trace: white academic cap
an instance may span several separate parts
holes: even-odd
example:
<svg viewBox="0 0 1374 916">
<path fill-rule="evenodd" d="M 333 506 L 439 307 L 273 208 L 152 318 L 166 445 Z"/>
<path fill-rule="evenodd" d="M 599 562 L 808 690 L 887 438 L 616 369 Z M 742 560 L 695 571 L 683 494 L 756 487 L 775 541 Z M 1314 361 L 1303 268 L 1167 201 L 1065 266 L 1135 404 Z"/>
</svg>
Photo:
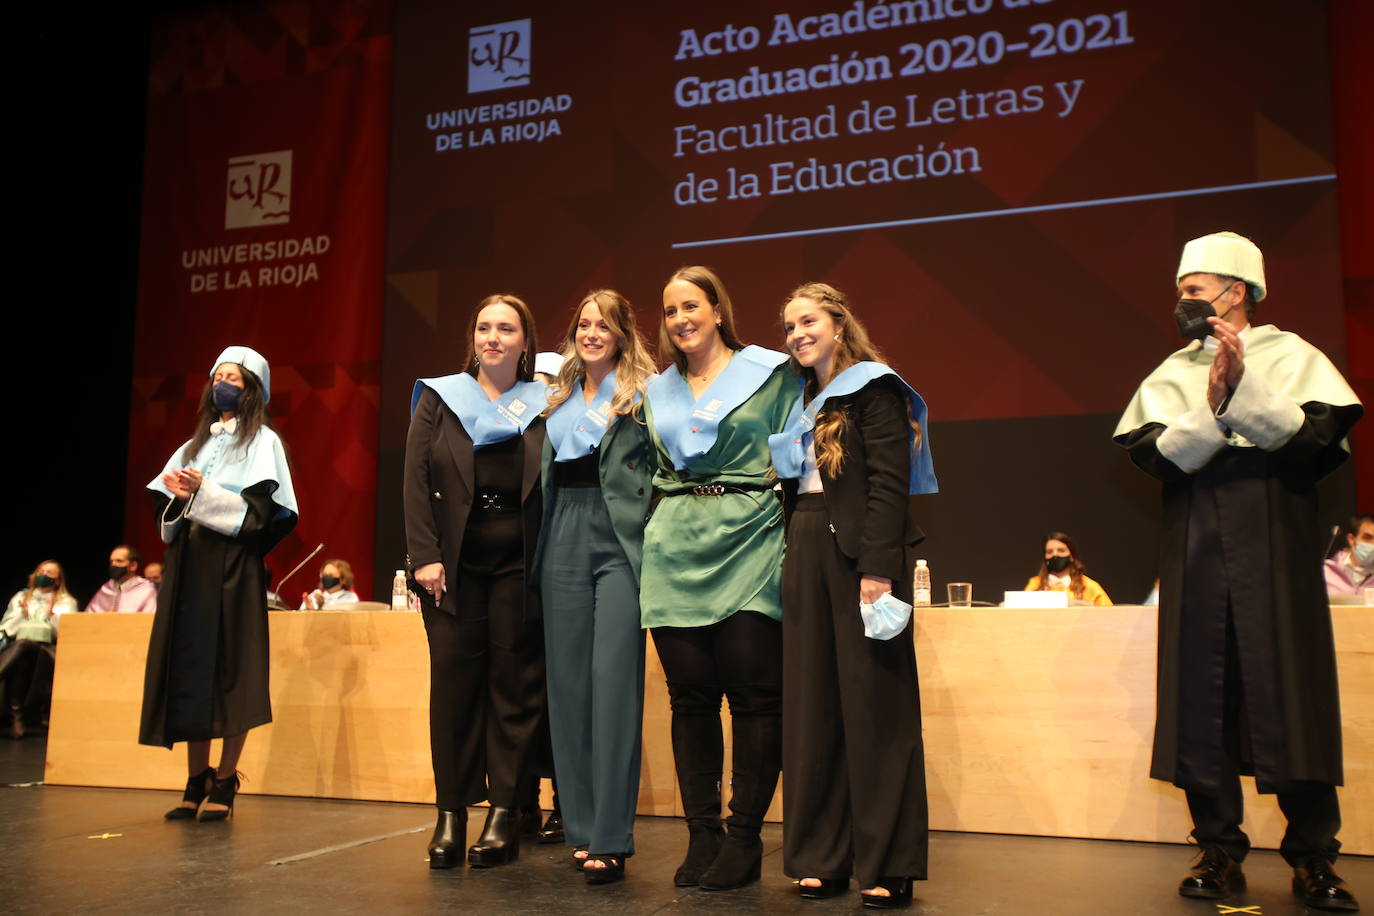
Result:
<svg viewBox="0 0 1374 916">
<path fill-rule="evenodd" d="M 270 400 L 270 370 L 268 362 L 260 353 L 246 346 L 231 346 L 224 349 L 211 367 L 209 375 L 213 378 L 216 368 L 225 363 L 236 364 L 256 375 L 261 383 L 264 404 Z"/>
<path fill-rule="evenodd" d="M 536 354 L 534 372 L 546 374 L 551 377 L 557 376 L 564 361 L 564 356 L 555 352 L 547 351 Z"/>
<path fill-rule="evenodd" d="M 1266 296 L 1263 256 L 1259 248 L 1250 240 L 1233 232 L 1223 231 L 1191 240 L 1184 246 L 1175 281 L 1193 273 L 1209 273 L 1241 279 L 1248 284 L 1254 302 L 1262 300 Z"/>
</svg>

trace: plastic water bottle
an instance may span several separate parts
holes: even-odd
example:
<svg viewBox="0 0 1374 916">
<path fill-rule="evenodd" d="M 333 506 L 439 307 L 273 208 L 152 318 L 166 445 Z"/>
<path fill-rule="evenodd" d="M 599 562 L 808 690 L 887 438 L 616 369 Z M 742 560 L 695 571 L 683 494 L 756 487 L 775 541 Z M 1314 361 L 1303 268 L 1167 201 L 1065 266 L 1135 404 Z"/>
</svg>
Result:
<svg viewBox="0 0 1374 916">
<path fill-rule="evenodd" d="M 920 607 L 929 607 L 931 603 L 931 576 L 927 561 L 923 559 L 917 559 L 913 580 L 913 606 Z"/>
<path fill-rule="evenodd" d="M 407 611 L 410 605 L 405 570 L 397 570 L 394 576 L 391 603 L 391 610 Z"/>
</svg>

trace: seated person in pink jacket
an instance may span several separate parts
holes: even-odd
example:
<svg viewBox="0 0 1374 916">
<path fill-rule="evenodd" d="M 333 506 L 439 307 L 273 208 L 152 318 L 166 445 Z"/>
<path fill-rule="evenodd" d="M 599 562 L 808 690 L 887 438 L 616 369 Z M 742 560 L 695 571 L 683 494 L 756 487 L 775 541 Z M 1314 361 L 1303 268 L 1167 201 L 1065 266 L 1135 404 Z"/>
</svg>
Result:
<svg viewBox="0 0 1374 916">
<path fill-rule="evenodd" d="M 1351 520 L 1346 538 L 1346 548 L 1325 561 L 1324 570 L 1328 593 L 1332 595 L 1352 595 L 1361 593 L 1365 588 L 1374 588 L 1374 515 L 1364 514 L 1355 517 Z"/>
<path fill-rule="evenodd" d="M 126 612 L 131 613 L 151 613 L 156 610 L 157 588 L 152 582 L 138 574 L 141 561 L 141 557 L 137 549 L 127 544 L 115 547 L 109 558 L 108 579 L 84 609 L 89 613 Z"/>
</svg>

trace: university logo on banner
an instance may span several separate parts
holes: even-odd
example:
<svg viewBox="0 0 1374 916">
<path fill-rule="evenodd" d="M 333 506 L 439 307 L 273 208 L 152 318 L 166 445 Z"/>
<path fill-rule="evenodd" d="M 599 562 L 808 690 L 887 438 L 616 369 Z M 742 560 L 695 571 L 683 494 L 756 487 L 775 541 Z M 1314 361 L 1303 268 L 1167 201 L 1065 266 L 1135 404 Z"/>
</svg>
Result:
<svg viewBox="0 0 1374 916">
<path fill-rule="evenodd" d="M 292 168 L 292 150 L 285 150 L 246 156 L 229 158 L 226 194 L 225 229 L 248 228 L 289 223 Z"/>
<path fill-rule="evenodd" d="M 524 19 L 471 28 L 469 35 L 468 64 L 468 92 L 473 93 L 528 85 L 530 81 L 531 55 L 531 19 Z"/>
</svg>

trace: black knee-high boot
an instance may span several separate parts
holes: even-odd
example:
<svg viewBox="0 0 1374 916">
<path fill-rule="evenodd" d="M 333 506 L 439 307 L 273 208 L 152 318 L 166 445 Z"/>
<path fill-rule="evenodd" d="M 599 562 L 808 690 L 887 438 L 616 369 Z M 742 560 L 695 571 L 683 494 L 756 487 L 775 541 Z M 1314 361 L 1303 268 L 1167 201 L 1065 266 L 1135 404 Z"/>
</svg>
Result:
<svg viewBox="0 0 1374 916">
<path fill-rule="evenodd" d="M 714 862 L 700 877 L 699 886 L 704 890 L 725 890 L 739 887 L 759 879 L 762 854 L 760 830 L 776 789 L 781 766 L 781 716 L 776 714 L 736 715 L 733 720 L 732 791 L 726 837 Z"/>
<path fill-rule="evenodd" d="M 723 740 L 719 715 L 720 696 L 710 697 L 708 691 L 668 684 L 672 706 L 672 741 L 677 778 L 689 835 L 688 851 L 674 878 L 675 886 L 696 886 L 703 872 L 714 862 L 722 843 L 720 781 L 723 763 Z"/>
</svg>

